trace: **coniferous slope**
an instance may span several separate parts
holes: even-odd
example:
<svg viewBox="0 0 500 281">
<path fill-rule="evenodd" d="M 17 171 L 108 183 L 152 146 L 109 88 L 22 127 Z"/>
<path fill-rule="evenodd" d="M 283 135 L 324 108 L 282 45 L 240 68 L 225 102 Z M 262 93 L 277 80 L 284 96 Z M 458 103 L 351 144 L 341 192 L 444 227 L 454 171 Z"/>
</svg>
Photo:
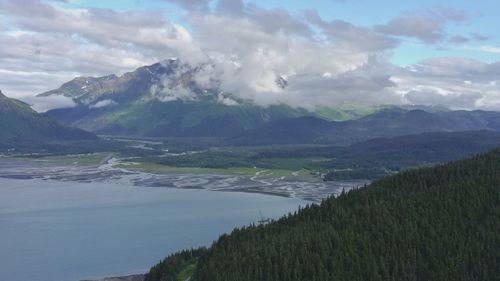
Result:
<svg viewBox="0 0 500 281">
<path fill-rule="evenodd" d="M 500 273 L 500 149 L 474 158 L 438 167 L 420 169 L 406 172 L 375 182 L 369 186 L 327 200 L 319 206 L 315 205 L 307 207 L 294 214 L 264 226 L 252 226 L 235 230 L 229 235 L 224 235 L 198 258 L 192 258 L 198 264 L 191 281 L 246 280 L 457 280 L 499 280 Z M 161 272 L 162 264 L 156 266 L 155 279 L 150 273 L 146 280 L 176 280 L 167 278 L 161 279 L 168 271 Z"/>
</svg>

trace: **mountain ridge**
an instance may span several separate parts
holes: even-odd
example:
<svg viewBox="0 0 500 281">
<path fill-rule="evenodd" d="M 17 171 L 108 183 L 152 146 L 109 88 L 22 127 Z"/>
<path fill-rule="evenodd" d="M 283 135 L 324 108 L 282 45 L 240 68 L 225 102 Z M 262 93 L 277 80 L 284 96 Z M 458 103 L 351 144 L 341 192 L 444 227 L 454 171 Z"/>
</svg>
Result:
<svg viewBox="0 0 500 281">
<path fill-rule="evenodd" d="M 453 111 L 439 106 L 397 105 L 374 106 L 340 105 L 330 107 L 323 105 L 312 111 L 302 108 L 297 108 L 282 104 L 271 105 L 264 107 L 219 90 L 220 82 L 214 79 L 210 80 L 208 84 L 202 84 L 195 78 L 196 74 L 206 70 L 210 65 L 191 66 L 178 60 L 170 59 L 147 66 L 143 66 L 119 76 L 111 75 L 100 77 L 80 77 L 63 84 L 60 88 L 40 94 L 40 96 L 58 95 L 72 98 L 76 107 L 50 110 L 46 115 L 66 124 L 99 134 L 147 137 L 213 137 L 228 138 L 231 145 L 259 145 L 313 143 L 346 145 L 372 138 L 440 131 L 448 132 L 486 129 L 500 131 L 500 113 L 477 110 L 473 111 Z M 287 85 L 282 78 L 277 81 L 286 89 Z"/>
<path fill-rule="evenodd" d="M 91 133 L 83 131 L 83 130 L 62 125 L 56 121 L 36 112 L 27 104 L 21 101 L 7 97 L 0 90 L 0 143 L 4 145 L 17 145 L 21 143 L 38 143 L 50 141 L 63 141 L 86 140 L 96 140 L 98 137 Z"/>
<path fill-rule="evenodd" d="M 394 108 L 377 112 L 359 119 L 340 122 L 330 122 L 314 117 L 308 118 L 307 126 L 304 126 L 304 118 L 289 119 L 271 122 L 259 128 L 247 132 L 230 140 L 231 143 L 238 145 L 268 145 L 286 143 L 304 143 L 347 145 L 376 138 L 400 136 L 432 132 L 455 132 L 475 130 L 485 130 L 500 131 L 500 113 L 488 111 L 466 111 L 428 112 L 420 109 L 412 110 Z M 300 138 L 296 138 L 298 132 L 302 132 Z"/>
</svg>

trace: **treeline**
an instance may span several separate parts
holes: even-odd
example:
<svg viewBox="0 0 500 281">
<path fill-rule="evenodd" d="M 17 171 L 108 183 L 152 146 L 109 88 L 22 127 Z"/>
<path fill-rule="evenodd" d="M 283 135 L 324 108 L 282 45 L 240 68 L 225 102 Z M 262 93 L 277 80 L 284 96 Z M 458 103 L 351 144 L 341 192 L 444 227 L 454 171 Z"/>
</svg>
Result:
<svg viewBox="0 0 500 281">
<path fill-rule="evenodd" d="M 395 172 L 382 167 L 380 168 L 375 167 L 371 168 L 355 168 L 336 170 L 330 171 L 326 173 L 323 177 L 323 181 L 340 181 L 346 180 L 369 179 L 377 179 L 382 178 L 387 175 Z"/>
<path fill-rule="evenodd" d="M 123 148 L 114 143 L 100 139 L 94 140 L 70 141 L 49 142 L 47 141 L 38 141 L 35 139 L 31 141 L 19 141 L 15 143 L 11 142 L 0 142 L 0 154 L 14 155 L 34 153 L 41 156 L 48 155 L 82 154 L 100 152 L 121 151 L 125 152 L 130 149 Z"/>
<path fill-rule="evenodd" d="M 271 165 L 262 161 L 257 160 L 240 153 L 218 152 L 203 152 L 199 153 L 195 153 L 175 156 L 173 157 L 164 157 L 160 159 L 153 159 L 158 164 L 167 166 L 184 167 L 191 167 L 214 168 L 246 167 L 253 167 L 257 166 L 260 168 L 271 168 Z"/>
<path fill-rule="evenodd" d="M 405 172 L 375 182 L 369 186 L 326 200 L 321 205 L 311 205 L 267 225 L 254 225 L 234 230 L 230 235 L 224 235 L 196 260 L 196 268 L 190 280 L 194 281 L 295 280 L 430 280 L 500 280 L 500 150 L 469 159 L 433 168 L 424 168 Z M 168 280 L 159 278 L 153 279 L 149 273 L 147 281 Z"/>
</svg>

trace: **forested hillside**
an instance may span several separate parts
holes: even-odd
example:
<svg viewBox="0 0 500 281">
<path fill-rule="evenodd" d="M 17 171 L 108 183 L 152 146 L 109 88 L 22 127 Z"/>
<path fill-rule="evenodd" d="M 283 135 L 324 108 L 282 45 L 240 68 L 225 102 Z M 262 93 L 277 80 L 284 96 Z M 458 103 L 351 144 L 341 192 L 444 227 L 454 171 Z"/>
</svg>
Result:
<svg viewBox="0 0 500 281">
<path fill-rule="evenodd" d="M 231 234 L 222 236 L 207 250 L 174 255 L 153 268 L 145 280 L 178 280 L 180 273 L 192 275 L 192 281 L 285 280 L 495 280 L 500 280 L 500 183 L 500 149 L 471 159 L 442 166 L 409 171 L 375 182 L 369 186 L 326 200 L 320 205 L 307 206 L 296 213 L 266 225 L 256 225 L 234 230 Z M 182 265 L 173 268 L 172 264 Z"/>
</svg>

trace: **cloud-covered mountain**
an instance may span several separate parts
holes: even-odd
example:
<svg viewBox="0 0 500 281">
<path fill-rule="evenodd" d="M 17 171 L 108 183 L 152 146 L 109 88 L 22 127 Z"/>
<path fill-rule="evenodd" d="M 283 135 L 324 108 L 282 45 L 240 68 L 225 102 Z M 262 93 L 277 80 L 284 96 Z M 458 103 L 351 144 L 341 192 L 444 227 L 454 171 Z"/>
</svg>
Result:
<svg viewBox="0 0 500 281">
<path fill-rule="evenodd" d="M 281 105 L 263 107 L 220 90 L 218 79 L 209 78 L 209 84 L 203 84 L 197 79 L 197 75 L 209 66 L 205 65 L 191 66 L 176 59 L 170 59 L 149 66 L 141 67 L 134 71 L 120 76 L 111 75 L 97 78 L 87 77 L 80 77 L 66 83 L 57 89 L 40 94 L 40 97 L 63 96 L 73 99 L 75 107 L 52 110 L 46 114 L 66 123 L 91 131 L 106 134 L 123 134 L 149 136 L 231 136 L 247 130 L 256 128 L 270 121 L 301 116 L 309 114 L 308 110 Z"/>
<path fill-rule="evenodd" d="M 483 111 L 449 111 L 432 103 L 426 104 L 415 93 L 415 99 L 423 106 L 349 106 L 345 105 L 336 107 L 317 106 L 312 109 L 308 107 L 293 107 L 283 103 L 263 105 L 250 98 L 245 98 L 232 92 L 225 92 L 217 68 L 217 62 L 193 65 L 178 59 L 169 59 L 148 66 L 144 66 L 120 76 L 110 75 L 99 77 L 79 77 L 63 84 L 60 88 L 40 94 L 39 97 L 70 97 L 76 106 L 48 111 L 48 115 L 70 125 L 101 134 L 108 134 L 165 137 L 171 136 L 222 137 L 236 137 L 233 143 L 250 144 L 289 143 L 334 143 L 345 144 L 377 137 L 385 137 L 439 131 L 459 131 L 483 129 L 497 130 L 500 113 Z M 294 87 L 288 76 L 276 76 L 273 80 L 274 85 L 282 90 L 285 96 L 289 89 Z M 337 84 L 348 96 L 351 84 L 366 83 L 367 92 L 372 86 L 363 79 L 359 80 L 347 78 L 351 82 L 344 85 Z M 474 99 L 465 94 L 454 98 L 455 103 L 464 104 Z M 441 69 L 433 68 L 434 75 L 439 75 Z M 435 95 L 429 91 L 428 96 Z"/>
</svg>

